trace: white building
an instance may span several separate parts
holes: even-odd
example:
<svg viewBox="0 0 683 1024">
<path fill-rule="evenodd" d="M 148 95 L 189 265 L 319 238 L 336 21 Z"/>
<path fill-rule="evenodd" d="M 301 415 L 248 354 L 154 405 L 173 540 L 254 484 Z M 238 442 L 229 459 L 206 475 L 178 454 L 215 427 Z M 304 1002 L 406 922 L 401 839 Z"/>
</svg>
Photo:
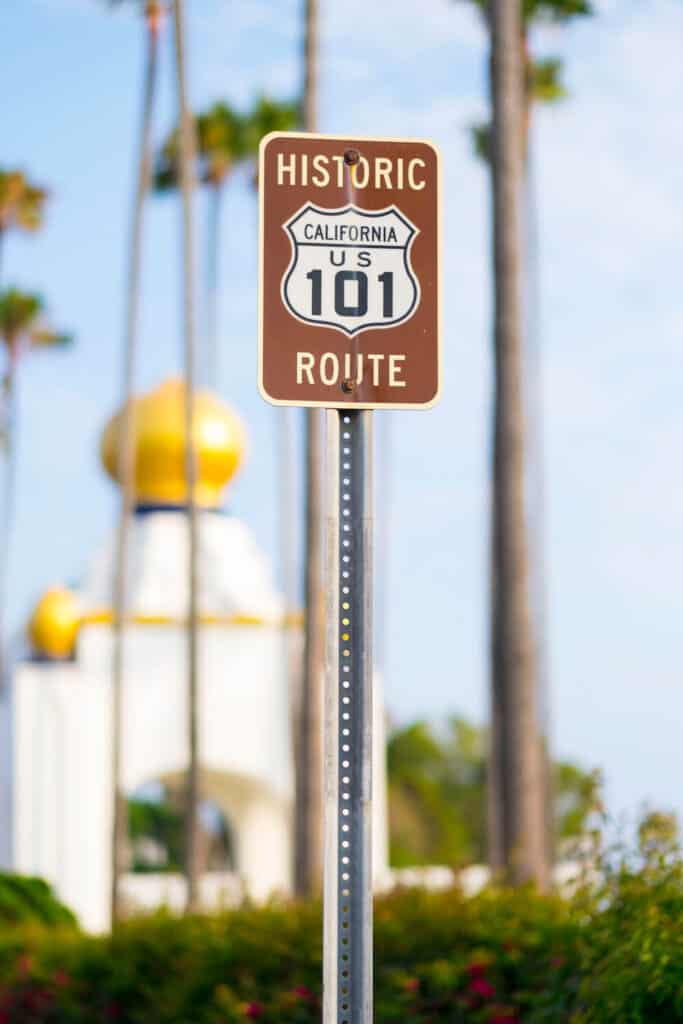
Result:
<svg viewBox="0 0 683 1024">
<path fill-rule="evenodd" d="M 300 645 L 300 625 L 288 620 L 268 563 L 245 524 L 220 510 L 223 490 L 244 458 L 244 434 L 237 417 L 213 396 L 203 392 L 196 401 L 196 444 L 198 453 L 200 664 L 199 726 L 203 797 L 222 813 L 232 844 L 231 869 L 207 874 L 202 891 L 207 903 L 242 892 L 258 899 L 290 891 L 293 868 L 292 833 L 293 787 L 292 724 L 294 712 L 287 662 L 293 644 Z M 52 587 L 40 601 L 29 625 L 30 653 L 13 666 L 0 700 L 0 867 L 46 878 L 88 929 L 103 930 L 109 926 L 112 800 L 111 681 L 113 568 L 116 536 L 94 557 L 77 592 Z M 187 605 L 187 537 L 182 384 L 173 380 L 134 402 L 136 507 L 131 524 L 123 702 L 123 785 L 129 794 L 153 783 L 177 788 L 187 763 L 186 639 L 184 621 Z M 376 720 L 374 867 L 378 879 L 386 873 L 387 845 L 383 715 L 378 697 Z M 182 880 L 175 875 L 127 875 L 126 892 L 131 902 L 146 906 L 182 900 Z M 119 416 L 109 422 L 102 439 L 103 462 L 110 475 L 117 478 Z"/>
</svg>

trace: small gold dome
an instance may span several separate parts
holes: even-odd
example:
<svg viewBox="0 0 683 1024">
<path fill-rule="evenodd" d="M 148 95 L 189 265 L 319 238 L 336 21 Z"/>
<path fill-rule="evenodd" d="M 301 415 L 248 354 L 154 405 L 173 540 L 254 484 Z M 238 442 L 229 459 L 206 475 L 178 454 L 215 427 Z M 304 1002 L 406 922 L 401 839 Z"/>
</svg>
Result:
<svg viewBox="0 0 683 1024">
<path fill-rule="evenodd" d="M 185 385 L 180 379 L 170 379 L 153 391 L 134 400 L 135 498 L 138 504 L 165 505 L 182 505 L 187 499 L 185 464 Z M 198 462 L 197 470 L 196 501 L 200 506 L 212 508 L 220 504 L 222 492 L 243 461 L 246 447 L 244 430 L 238 417 L 218 398 L 206 391 L 198 391 L 195 398 L 194 431 Z M 119 452 L 118 442 L 122 416 L 121 410 L 107 424 L 101 440 L 101 454 L 103 465 L 112 479 L 119 482 L 118 466 Z"/>
<path fill-rule="evenodd" d="M 62 587 L 54 587 L 45 592 L 39 601 L 30 619 L 27 630 L 29 641 L 36 654 L 55 659 L 63 659 L 69 657 L 74 651 L 80 623 L 80 610 L 76 595 L 71 591 Z"/>
</svg>

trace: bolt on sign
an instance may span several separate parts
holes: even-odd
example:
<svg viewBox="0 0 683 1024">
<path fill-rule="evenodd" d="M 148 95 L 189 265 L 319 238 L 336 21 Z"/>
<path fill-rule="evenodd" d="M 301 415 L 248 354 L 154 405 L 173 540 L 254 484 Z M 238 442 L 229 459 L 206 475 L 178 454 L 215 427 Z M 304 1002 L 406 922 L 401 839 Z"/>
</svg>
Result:
<svg viewBox="0 0 683 1024">
<path fill-rule="evenodd" d="M 408 140 L 355 138 L 274 132 L 263 139 L 260 150 L 260 238 L 259 385 L 262 396 L 273 404 L 338 408 L 426 408 L 438 401 L 440 387 L 440 168 L 438 152 L 430 142 Z"/>
</svg>

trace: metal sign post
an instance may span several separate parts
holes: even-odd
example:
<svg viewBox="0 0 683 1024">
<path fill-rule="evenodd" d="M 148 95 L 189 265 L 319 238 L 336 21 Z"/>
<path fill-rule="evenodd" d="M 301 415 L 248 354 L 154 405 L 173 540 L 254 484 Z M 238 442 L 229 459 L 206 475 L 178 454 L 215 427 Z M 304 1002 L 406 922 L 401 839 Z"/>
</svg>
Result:
<svg viewBox="0 0 683 1024">
<path fill-rule="evenodd" d="M 262 140 L 260 154 L 259 389 L 271 404 L 327 408 L 327 628 L 324 793 L 325 811 L 323 1024 L 371 1024 L 372 1018 L 372 497 L 372 409 L 427 409 L 438 400 L 440 388 L 440 174 L 438 153 L 429 142 L 391 139 L 363 139 L 276 132 Z"/>
<path fill-rule="evenodd" d="M 326 702 L 324 937 L 324 1024 L 370 1024 L 372 1017 L 372 879 L 371 875 L 372 775 L 372 412 L 356 410 L 334 410 L 327 413 L 328 506 L 327 529 L 329 587 L 327 614 L 327 675 Z"/>
</svg>

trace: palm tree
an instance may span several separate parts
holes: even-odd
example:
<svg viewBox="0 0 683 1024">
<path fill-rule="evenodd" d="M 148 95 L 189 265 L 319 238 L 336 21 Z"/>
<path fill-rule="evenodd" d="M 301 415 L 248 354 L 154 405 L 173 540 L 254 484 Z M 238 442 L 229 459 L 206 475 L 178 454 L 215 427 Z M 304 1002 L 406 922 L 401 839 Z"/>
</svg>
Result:
<svg viewBox="0 0 683 1024">
<path fill-rule="evenodd" d="M 540 419 L 540 354 L 536 337 L 538 292 L 537 273 L 537 230 L 531 170 L 531 135 L 533 107 L 537 104 L 557 103 L 567 95 L 562 78 L 562 63 L 558 58 L 535 59 L 530 50 L 530 28 L 537 21 L 551 21 L 562 25 L 575 17 L 591 15 L 592 6 L 589 0 L 523 0 L 517 42 L 522 97 L 519 130 L 526 198 L 526 247 L 528 259 L 526 270 L 527 288 L 526 349 L 526 371 L 522 371 L 528 407 L 531 431 L 527 446 L 526 464 L 521 471 L 526 475 L 532 467 L 529 531 L 530 583 L 538 633 L 537 640 L 536 687 L 541 704 L 537 726 L 537 739 L 541 744 L 548 860 L 552 860 L 554 849 L 554 835 L 552 823 L 552 777 L 548 736 L 548 700 L 547 655 L 545 647 L 545 586 L 543 562 L 543 504 L 542 425 Z M 489 121 L 472 126 L 475 153 L 489 163 L 492 155 L 492 129 Z M 499 823 L 491 822 L 492 833 L 502 834 L 503 808 L 494 801 L 491 805 L 491 814 Z M 489 0 L 467 0 L 476 6 L 488 21 L 490 11 Z M 500 859 L 500 853 L 493 857 L 497 863 Z M 500 846 L 493 840 L 493 848 Z"/>
<path fill-rule="evenodd" d="M 199 862 L 201 851 L 201 839 L 199 823 L 200 785 L 198 718 L 198 605 L 197 601 L 198 579 L 198 522 L 195 491 L 197 469 L 194 443 L 195 337 L 194 245 L 193 202 L 196 152 L 194 124 L 187 98 L 184 0 L 173 0 L 174 31 L 179 131 L 179 174 L 181 186 L 183 222 L 183 299 L 184 321 L 186 476 L 189 538 L 189 599 L 187 636 L 188 642 L 188 740 L 189 752 L 186 831 L 187 911 L 197 910 L 199 895 Z"/>
<path fill-rule="evenodd" d="M 44 208 L 48 195 L 47 190 L 30 182 L 24 172 L 17 170 L 0 170 L 0 270 L 3 254 L 5 237 L 10 230 L 18 230 L 34 234 L 42 225 Z"/>
<path fill-rule="evenodd" d="M 119 446 L 119 476 L 122 491 L 117 534 L 116 558 L 113 589 L 112 705 L 112 762 L 113 810 L 111 884 L 111 917 L 114 924 L 121 913 L 120 876 L 124 867 L 127 827 L 127 807 L 121 781 L 122 729 L 122 696 L 124 672 L 124 634 L 128 597 L 127 589 L 129 530 L 134 501 L 134 428 L 133 395 L 138 347 L 144 205 L 151 183 L 152 144 L 151 139 L 158 78 L 159 38 L 166 11 L 165 5 L 157 0 L 137 0 L 144 16 L 146 48 L 136 182 L 133 203 L 128 262 L 123 360 L 123 408 Z M 125 0 L 109 0 L 115 5 Z"/>
<path fill-rule="evenodd" d="M 304 565 L 305 603 L 304 658 L 296 749 L 295 850 L 295 890 L 298 896 L 310 896 L 319 891 L 321 885 L 323 857 L 323 757 L 322 689 L 324 665 L 324 612 L 322 514 L 322 420 L 319 409 L 307 409 L 305 437 L 305 487 L 306 491 Z M 317 127 L 318 89 L 318 0 L 305 0 L 303 53 L 304 61 L 303 125 L 306 131 L 315 131 Z"/>
<path fill-rule="evenodd" d="M 492 120 L 490 154 L 492 178 L 494 293 L 494 365 L 495 369 L 493 455 L 491 668 L 492 744 L 489 778 L 491 801 L 490 839 L 492 866 L 504 869 L 514 883 L 534 879 L 541 887 L 548 883 L 543 776 L 540 745 L 538 741 L 536 659 L 529 600 L 529 567 L 524 504 L 525 430 L 522 385 L 522 256 L 521 201 L 523 173 L 523 149 L 520 128 L 523 116 L 521 47 L 521 5 L 519 0 L 492 0 L 490 7 Z"/>
<path fill-rule="evenodd" d="M 260 96 L 252 110 L 245 117 L 225 101 L 217 102 L 195 117 L 199 182 L 208 189 L 209 206 L 207 220 L 206 253 L 206 347 L 204 372 L 206 381 L 212 385 L 219 379 L 219 290 L 223 200 L 226 187 L 233 173 L 241 163 L 256 156 L 261 138 L 269 132 L 291 130 L 298 122 L 298 107 Z M 155 189 L 161 193 L 179 188 L 179 134 L 176 128 L 167 138 L 158 154 L 155 175 Z"/>
<path fill-rule="evenodd" d="M 213 385 L 218 378 L 219 324 L 219 267 L 222 205 L 226 185 L 233 171 L 246 156 L 245 119 L 225 102 L 218 102 L 196 117 L 197 154 L 199 159 L 198 177 L 200 182 L 208 188 L 209 204 L 207 223 L 206 296 L 207 323 L 206 328 L 205 380 Z M 155 187 L 161 192 L 179 187 L 180 133 L 175 129 L 164 143 L 157 160 Z"/>
<path fill-rule="evenodd" d="M 221 222 L 222 199 L 225 191 L 225 186 L 233 170 L 245 156 L 244 119 L 225 102 L 214 104 L 209 110 L 199 115 L 197 122 L 198 147 L 201 161 L 200 181 L 206 185 L 209 191 L 209 209 L 207 225 L 206 300 L 207 328 L 207 381 L 214 382 L 218 381 L 219 329 L 219 290 Z"/>
<path fill-rule="evenodd" d="M 68 345 L 72 339 L 70 335 L 54 331 L 45 321 L 45 305 L 41 296 L 11 288 L 0 293 L 0 340 L 4 348 L 5 362 L 2 380 L 0 419 L 0 442 L 5 463 L 5 483 L 3 499 L 0 540 L 0 623 L 4 623 L 4 607 L 6 594 L 11 532 L 14 502 L 15 465 L 17 429 L 16 390 L 16 377 L 22 359 L 27 353 Z"/>
<path fill-rule="evenodd" d="M 527 144 L 531 127 L 531 114 L 535 103 L 553 104 L 565 98 L 568 93 L 562 79 L 563 64 L 561 58 L 553 57 L 538 59 L 532 54 L 530 46 L 530 33 L 533 25 L 546 23 L 565 25 L 575 18 L 589 16 L 594 13 L 593 0 L 522 0 L 521 24 L 517 44 L 521 51 L 523 91 L 523 114 L 520 122 L 524 143 L 523 153 L 525 158 L 528 154 Z M 473 137 L 478 155 L 488 156 L 491 122 L 481 122 L 473 126 Z M 456 0 L 475 6 L 481 13 L 485 21 L 489 21 L 490 0 Z"/>
</svg>

